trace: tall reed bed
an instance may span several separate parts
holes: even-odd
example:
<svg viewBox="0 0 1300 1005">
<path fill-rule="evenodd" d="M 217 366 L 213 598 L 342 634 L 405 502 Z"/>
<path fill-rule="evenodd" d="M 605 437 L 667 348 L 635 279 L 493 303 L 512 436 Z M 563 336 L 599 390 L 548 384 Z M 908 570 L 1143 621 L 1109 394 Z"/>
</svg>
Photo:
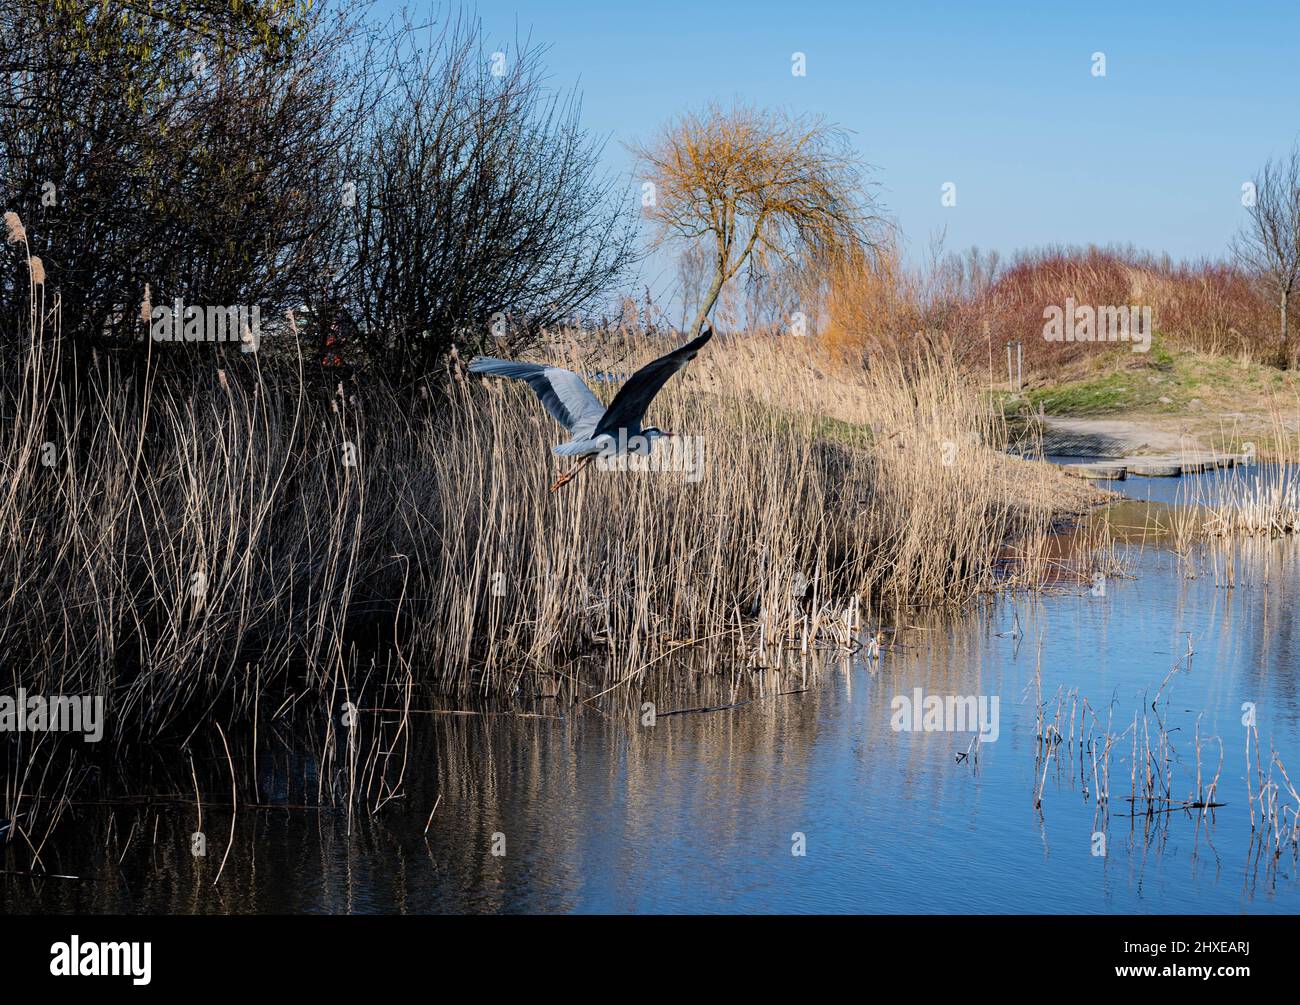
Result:
<svg viewBox="0 0 1300 1005">
<path fill-rule="evenodd" d="M 584 642 L 608 648 L 607 672 L 619 680 L 656 652 L 656 640 L 726 640 L 738 623 L 760 619 L 772 637 L 809 611 L 858 603 L 871 619 L 910 605 L 957 602 L 996 585 L 1000 545 L 1015 539 L 1027 554 L 1045 535 L 1055 512 L 1084 505 L 1090 494 L 1063 483 L 1052 470 L 1009 459 L 994 449 L 1006 439 L 999 417 L 949 358 L 925 357 L 883 362 L 864 373 L 836 370 L 804 340 L 772 338 L 714 344 L 655 402 L 652 419 L 660 427 L 691 436 L 704 455 L 698 482 L 672 472 L 590 472 L 553 498 L 544 491 L 555 470 L 549 451 L 557 432 L 524 387 L 500 384 L 483 389 L 456 381 L 452 406 L 459 417 L 429 463 L 452 556 L 442 559 L 439 606 L 460 616 L 459 647 L 440 657 L 469 673 L 476 638 L 486 643 L 482 663 L 491 675 L 510 666 L 550 664 Z M 625 369 L 662 351 L 663 345 L 644 345 Z M 502 589 L 482 600 L 493 579 Z"/>
<path fill-rule="evenodd" d="M 58 304 L 3 358 L 0 393 L 5 478 L 0 503 L 0 641 L 7 692 L 104 696 L 107 739 L 93 751 L 78 738 L 46 733 L 6 739 L 4 815 L 36 850 L 22 821 L 64 805 L 91 768 L 142 749 L 184 765 L 197 737 L 214 746 L 236 792 L 257 788 L 256 749 L 272 733 L 317 757 L 319 795 L 381 805 L 400 791 L 411 709 L 428 705 L 431 695 L 558 698 L 554 711 L 632 689 L 687 650 L 722 672 L 770 640 L 834 638 L 841 645 L 909 606 L 955 603 L 1005 582 L 1031 582 L 1055 514 L 1087 505 L 1091 490 L 1048 468 L 1003 456 L 1001 418 L 949 357 L 882 358 L 866 371 L 838 369 L 806 339 L 717 341 L 655 400 L 651 420 L 703 449 L 697 479 L 679 471 L 588 471 L 556 495 L 546 490 L 560 468 L 549 449 L 562 434 L 525 387 L 470 379 L 457 361 L 428 387 L 397 391 L 375 375 L 351 390 L 322 388 L 293 350 L 287 367 L 202 345 L 213 361 L 180 380 L 157 345 L 143 366 L 100 354 L 73 366 L 53 324 Z M 598 347 L 573 341 L 552 348 L 585 370 L 610 366 Z M 644 338 L 631 343 L 626 370 L 666 348 Z"/>
<path fill-rule="evenodd" d="M 1275 535 L 1293 534 L 1300 529 L 1300 431 L 1295 430 L 1295 420 L 1285 418 L 1282 402 L 1274 404 L 1271 431 L 1260 437 L 1268 443 L 1275 458 L 1265 462 L 1256 461 L 1249 453 L 1242 455 L 1246 463 L 1232 468 L 1208 498 L 1194 497 L 1192 501 L 1205 507 L 1204 530 L 1213 537 Z M 1292 405 L 1300 405 L 1293 397 Z"/>
</svg>

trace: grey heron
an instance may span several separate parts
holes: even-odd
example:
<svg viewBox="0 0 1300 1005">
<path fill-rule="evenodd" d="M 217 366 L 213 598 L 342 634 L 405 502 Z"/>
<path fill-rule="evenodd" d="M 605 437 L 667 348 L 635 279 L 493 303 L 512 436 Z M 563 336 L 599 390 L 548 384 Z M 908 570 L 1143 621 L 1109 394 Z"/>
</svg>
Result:
<svg viewBox="0 0 1300 1005">
<path fill-rule="evenodd" d="M 571 370 L 542 364 L 516 362 L 489 357 L 477 357 L 470 362 L 469 372 L 523 380 L 535 391 L 545 408 L 570 433 L 570 440 L 553 448 L 556 456 L 580 458 L 578 464 L 550 487 L 552 493 L 572 479 L 598 455 L 628 452 L 650 452 L 657 438 L 674 435 L 653 426 L 641 426 L 646 410 L 653 399 L 671 377 L 686 366 L 714 334 L 707 325 L 698 337 L 636 371 L 619 390 L 607 409 L 599 400 L 579 375 Z"/>
</svg>

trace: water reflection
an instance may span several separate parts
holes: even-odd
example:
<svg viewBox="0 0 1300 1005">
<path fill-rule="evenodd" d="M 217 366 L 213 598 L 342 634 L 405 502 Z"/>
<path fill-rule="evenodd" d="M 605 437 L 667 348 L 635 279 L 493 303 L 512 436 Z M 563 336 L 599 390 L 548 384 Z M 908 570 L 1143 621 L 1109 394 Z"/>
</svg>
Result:
<svg viewBox="0 0 1300 1005">
<path fill-rule="evenodd" d="M 1295 859 L 1253 845 L 1247 806 L 1243 703 L 1253 704 L 1266 754 L 1271 742 L 1293 778 L 1300 779 L 1300 703 L 1297 699 L 1297 543 L 1259 538 L 1179 556 L 1153 545 L 1131 550 L 1124 561 L 1134 578 L 1106 578 L 1104 590 L 1066 580 L 1044 595 L 999 596 L 960 616 L 908 615 L 878 662 L 831 659 L 805 683 L 798 670 L 748 704 L 724 711 L 663 715 L 643 727 L 641 699 L 654 698 L 659 712 L 734 702 L 733 681 L 724 673 L 664 674 L 621 702 L 552 719 L 430 715 L 420 721 L 405 794 L 373 819 L 336 810 L 245 809 L 238 814 L 222 880 L 213 885 L 231 831 L 228 809 L 204 807 L 207 857 L 190 854 L 198 814 L 191 804 L 84 807 L 42 854 L 50 871 L 81 876 L 79 881 L 0 876 L 0 894 L 8 911 L 275 912 L 1271 912 L 1300 910 Z M 1038 699 L 1074 689 L 1121 730 L 1150 703 L 1166 677 L 1162 711 L 1172 747 L 1168 770 L 1179 798 L 1195 788 L 1194 731 L 1223 740 L 1222 807 L 1204 819 L 1196 811 L 1127 817 L 1131 752 L 1126 737 L 1115 756 L 1110 812 L 1100 812 L 1084 773 L 1054 769 L 1044 783 L 1036 769 Z M 900 732 L 891 727 L 891 702 L 918 689 L 928 695 L 982 695 L 1000 698 L 999 739 L 974 745 L 970 733 Z M 309 765 L 284 752 L 259 760 L 261 800 L 299 805 L 315 792 Z M 1190 667 L 1172 672 L 1191 641 Z M 1095 834 L 1105 834 L 1106 855 L 1095 855 Z"/>
</svg>

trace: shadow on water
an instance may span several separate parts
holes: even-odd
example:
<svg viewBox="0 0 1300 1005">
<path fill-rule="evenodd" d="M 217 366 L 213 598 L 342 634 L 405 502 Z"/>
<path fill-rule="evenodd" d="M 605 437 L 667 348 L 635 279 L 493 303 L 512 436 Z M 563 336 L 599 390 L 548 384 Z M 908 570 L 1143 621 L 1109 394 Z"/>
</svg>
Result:
<svg viewBox="0 0 1300 1005">
<path fill-rule="evenodd" d="M 311 764 L 282 749 L 258 759 L 259 808 L 241 808 L 232 825 L 228 805 L 201 808 L 206 855 L 193 855 L 199 808 L 181 791 L 170 802 L 80 806 L 42 854 L 47 869 L 79 880 L 0 876 L 7 911 L 250 912 L 1296 912 L 1300 905 L 1294 845 L 1261 846 L 1260 809 L 1252 826 L 1247 784 L 1257 793 L 1253 760 L 1273 753 L 1300 780 L 1300 647 L 1292 615 L 1300 598 L 1296 539 L 1256 539 L 1206 546 L 1178 555 L 1164 546 L 1177 495 L 1126 500 L 1095 514 L 1119 540 L 1126 574 L 1086 583 L 1063 579 L 1042 592 L 987 597 L 963 615 L 921 614 L 896 629 L 878 658 L 827 659 L 806 678 L 800 668 L 759 696 L 709 668 L 670 668 L 610 705 L 578 707 L 554 718 L 419 716 L 403 794 L 374 817 L 337 808 L 301 809 L 314 793 Z M 1177 801 L 1196 791 L 1195 734 L 1200 731 L 1205 774 L 1219 772 L 1218 809 L 1129 814 L 1133 735 L 1123 735 L 1111 756 L 1111 800 L 1099 807 L 1085 748 L 1042 769 L 1038 759 L 1039 706 L 1067 692 L 1080 696 L 1119 733 L 1146 709 L 1158 708 L 1168 744 L 1160 769 Z M 932 730 L 901 699 L 997 698 L 996 734 Z M 1263 754 L 1247 763 L 1243 718 L 1254 714 Z M 223 764 L 213 761 L 209 791 L 219 791 Z M 642 702 L 655 703 L 653 726 Z"/>
</svg>

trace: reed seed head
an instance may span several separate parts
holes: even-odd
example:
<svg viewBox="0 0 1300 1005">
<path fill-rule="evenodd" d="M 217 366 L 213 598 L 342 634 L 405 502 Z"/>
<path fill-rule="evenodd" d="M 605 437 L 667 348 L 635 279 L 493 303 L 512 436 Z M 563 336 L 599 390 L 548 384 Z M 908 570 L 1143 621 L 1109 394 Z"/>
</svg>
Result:
<svg viewBox="0 0 1300 1005">
<path fill-rule="evenodd" d="M 4 213 L 3 218 L 5 226 L 7 243 L 12 244 L 27 241 L 27 234 L 20 218 L 16 212 L 9 211 Z"/>
</svg>

